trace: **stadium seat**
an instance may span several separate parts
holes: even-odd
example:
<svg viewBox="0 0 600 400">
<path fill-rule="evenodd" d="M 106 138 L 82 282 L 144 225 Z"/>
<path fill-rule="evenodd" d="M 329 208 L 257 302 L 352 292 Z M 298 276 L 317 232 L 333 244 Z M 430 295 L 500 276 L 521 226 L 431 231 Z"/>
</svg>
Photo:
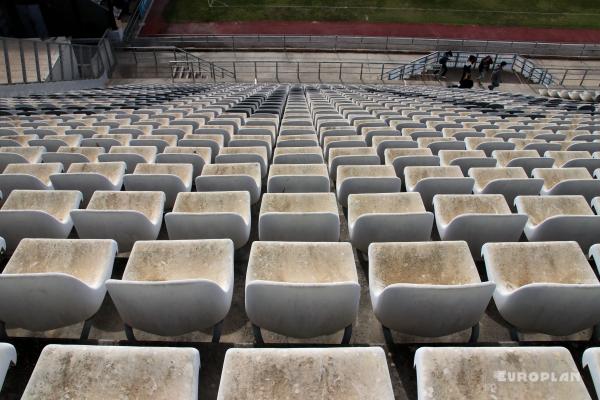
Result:
<svg viewBox="0 0 600 400">
<path fill-rule="evenodd" d="M 257 163 L 260 165 L 261 173 L 261 177 L 266 177 L 268 170 L 269 160 L 267 150 L 261 146 L 256 146 L 254 147 L 226 147 L 221 149 L 219 154 L 215 158 L 215 163 L 220 164 L 247 163 Z"/>
<path fill-rule="evenodd" d="M 491 157 L 493 152 L 497 150 L 514 150 L 515 146 L 514 143 L 504 142 L 501 138 L 491 137 L 485 137 L 481 138 L 475 137 L 470 137 L 465 139 L 465 143 L 467 150 L 481 150 L 485 152 L 486 157 Z"/>
<path fill-rule="evenodd" d="M 9 164 L 19 164 L 40 163 L 45 150 L 43 147 L 10 147 L 0 147 L 0 172 L 3 172 Z"/>
<path fill-rule="evenodd" d="M 554 162 L 554 167 L 559 168 L 571 168 L 582 167 L 587 169 L 589 173 L 593 175 L 595 170 L 600 168 L 600 159 L 594 159 L 589 152 L 585 151 L 549 151 L 545 153 L 545 157 L 553 158 Z"/>
<path fill-rule="evenodd" d="M 66 395 L 73 398 L 150 398 L 158 400 L 178 399 L 185 400 L 197 400 L 200 363 L 200 355 L 195 348 L 104 346 L 82 345 L 61 345 L 51 344 L 43 349 L 25 389 L 23 397 L 28 399 L 41 398 L 49 399 L 58 395 Z"/>
<path fill-rule="evenodd" d="M 164 192 L 125 192 L 95 191 L 86 208 L 81 210 L 72 210 L 71 215 L 77 232 L 80 238 L 87 239 L 112 239 L 116 241 L 120 252 L 129 252 L 137 240 L 156 240 L 162 224 L 165 196 Z"/>
<path fill-rule="evenodd" d="M 371 243 L 390 242 L 403 242 L 426 241 L 430 239 L 433 225 L 433 214 L 425 209 L 419 193 L 379 193 L 377 194 L 351 194 L 348 198 L 348 226 L 351 244 L 356 248 L 366 254 Z"/>
<path fill-rule="evenodd" d="M 559 195 L 557 196 L 518 196 L 515 200 L 515 205 L 518 213 L 528 215 L 528 222 L 525 227 L 524 231 L 529 242 L 550 241 L 576 241 L 581 247 L 586 254 L 591 246 L 599 241 L 600 233 L 600 216 L 594 214 L 589 204 L 583 196 L 577 195 Z"/>
<path fill-rule="evenodd" d="M 273 164 L 270 168 L 267 183 L 267 193 L 308 193 L 329 192 L 330 188 L 330 181 L 327 170 L 326 164 Z"/>
<path fill-rule="evenodd" d="M 9 369 L 11 365 L 16 365 L 17 361 L 17 354 L 14 346 L 8 343 L 0 343 L 0 389 L 1 391 L 6 376 Z"/>
<path fill-rule="evenodd" d="M 163 153 L 157 154 L 155 162 L 158 164 L 164 163 L 169 164 L 191 164 L 193 168 L 193 172 L 192 175 L 194 179 L 201 174 L 204 164 L 211 164 L 211 149 L 207 147 L 185 147 L 169 146 L 164 149 Z"/>
<path fill-rule="evenodd" d="M 316 146 L 317 147 L 276 147 L 273 156 L 273 165 L 278 164 L 323 164 L 324 160 L 323 153 L 320 147 Z"/>
<path fill-rule="evenodd" d="M 124 188 L 128 191 L 160 191 L 164 192 L 166 197 L 165 204 L 165 208 L 171 209 L 179 192 L 190 192 L 193 180 L 193 167 L 189 164 L 147 164 L 143 163 L 136 166 L 133 174 L 128 174 L 123 177 Z"/>
<path fill-rule="evenodd" d="M 108 153 L 99 155 L 98 158 L 100 162 L 112 162 L 121 161 L 126 163 L 126 173 L 131 174 L 139 163 L 154 163 L 158 149 L 152 146 L 112 146 Z"/>
<path fill-rule="evenodd" d="M 250 194 L 244 191 L 226 192 L 179 193 L 175 202 L 172 212 L 165 214 L 165 222 L 170 240 L 195 239 L 232 239 L 235 249 L 243 247 L 249 240 L 251 224 Z"/>
<path fill-rule="evenodd" d="M 82 139 L 81 135 L 48 135 L 44 137 L 39 139 L 33 139 L 29 141 L 29 146 L 38 146 L 43 147 L 49 152 L 56 152 L 60 146 L 67 146 L 74 147 L 79 146 Z"/>
<path fill-rule="evenodd" d="M 437 153 L 440 158 L 440 166 L 459 166 L 464 176 L 467 176 L 470 168 L 475 167 L 483 168 L 484 167 L 493 167 L 497 164 L 495 159 L 486 157 L 484 150 L 442 150 Z"/>
<path fill-rule="evenodd" d="M 551 168 L 554 163 L 553 159 L 540 156 L 538 152 L 534 150 L 497 150 L 492 153 L 492 156 L 496 159 L 498 167 L 519 167 L 523 168 L 527 176 L 531 176 L 533 169 L 538 168 Z"/>
<path fill-rule="evenodd" d="M 7 251 L 12 252 L 23 238 L 50 238 L 63 239 L 68 237 L 73 227 L 73 222 L 69 214 L 71 210 L 78 209 L 82 200 L 82 194 L 77 191 L 61 191 L 13 190 L 0 209 L 0 235 L 5 241 Z"/>
<path fill-rule="evenodd" d="M 374 314 L 382 325 L 389 341 L 391 339 L 390 329 L 412 335 L 430 337 L 440 337 L 472 328 L 471 342 L 477 340 L 479 330 L 478 325 L 491 299 L 495 286 L 493 282 L 481 282 L 479 275 L 468 246 L 464 241 L 447 242 L 374 243 L 369 248 L 369 286 Z"/>
<path fill-rule="evenodd" d="M 357 317 L 360 291 L 351 245 L 347 243 L 256 242 L 252 246 L 247 268 L 245 298 L 246 312 L 254 328 L 255 339 L 258 344 L 263 342 L 261 328 L 283 335 L 296 338 L 311 338 L 332 334 L 344 329 L 343 343 L 349 343 L 352 325 Z"/>
<path fill-rule="evenodd" d="M 497 167 L 495 168 L 471 168 L 469 171 L 469 176 L 474 179 L 473 193 L 478 194 L 502 194 L 510 208 L 514 210 L 514 200 L 516 196 L 523 195 L 538 195 L 543 185 L 543 179 L 528 178 L 523 168 L 519 167 Z"/>
<path fill-rule="evenodd" d="M 179 139 L 177 146 L 182 147 L 209 147 L 211 150 L 211 161 L 214 162 L 215 158 L 219 153 L 221 148 L 224 147 L 224 136 L 217 134 L 186 134 L 183 139 Z"/>
<path fill-rule="evenodd" d="M 262 187 L 260 164 L 256 163 L 233 163 L 231 164 L 212 164 L 204 166 L 201 176 L 196 177 L 195 182 L 197 192 L 225 191 L 245 191 L 250 192 L 251 204 L 257 203 L 260 198 Z"/>
<path fill-rule="evenodd" d="M 556 336 L 566 336 L 592 327 L 600 321 L 600 284 L 579 245 L 575 242 L 538 242 L 534 243 L 489 243 L 484 245 L 482 253 L 485 263 L 488 278 L 496 284 L 494 300 L 500 314 L 512 327 L 511 333 L 512 339 L 519 340 L 518 332 L 533 332 Z"/>
<path fill-rule="evenodd" d="M 334 348 L 306 348 L 284 349 L 269 348 L 241 349 L 229 349 L 226 354 L 218 392 L 217 400 L 240 400 L 260 397 L 265 398 L 297 399 L 302 398 L 326 398 L 332 400 L 361 400 L 365 399 L 394 400 L 394 394 L 384 351 L 377 347 L 355 347 L 350 349 Z M 323 377 L 336 376 L 334 383 Z"/>
<path fill-rule="evenodd" d="M 554 398 L 590 399 L 588 392 L 576 365 L 569 351 L 561 347 L 421 347 L 416 352 L 414 361 L 417 377 L 417 393 L 419 399 L 474 399 L 493 398 L 497 399 Z"/>
<path fill-rule="evenodd" d="M 337 170 L 339 166 L 346 165 L 380 165 L 381 162 L 374 148 L 370 147 L 344 147 L 340 148 L 333 148 L 329 150 L 328 163 L 330 176 L 333 180 L 337 175 Z"/>
<path fill-rule="evenodd" d="M 9 164 L 0 175 L 0 191 L 6 200 L 12 190 L 20 189 L 25 190 L 52 190 L 53 186 L 49 178 L 53 174 L 61 173 L 63 169 L 62 164 L 58 163 L 34 163 L 30 164 Z"/>
<path fill-rule="evenodd" d="M 126 167 L 125 162 L 97 162 L 95 163 L 72 163 L 66 173 L 58 173 L 50 175 L 50 180 L 55 189 L 60 190 L 77 190 L 81 192 L 83 196 L 83 205 L 87 205 L 93 194 L 96 190 L 117 191 L 121 190 Z"/>
<path fill-rule="evenodd" d="M 135 340 L 133 328 L 161 336 L 174 336 L 213 327 L 213 342 L 218 343 L 220 335 L 220 324 L 229 311 L 233 293 L 234 269 L 234 253 L 233 242 L 228 239 L 203 240 L 138 241 L 134 245 L 121 280 L 111 279 L 107 281 L 107 289 L 121 317 L 125 323 L 128 340 Z"/>
<path fill-rule="evenodd" d="M 578 168 L 537 168 L 532 171 L 532 177 L 544 180 L 544 184 L 540 192 L 541 195 L 583 195 L 589 203 L 595 197 L 600 196 L 600 181 L 593 178 L 586 168 L 580 167 Z"/>
<path fill-rule="evenodd" d="M 436 194 L 471 194 L 473 190 L 474 178 L 464 177 L 460 167 L 456 166 L 409 166 L 404 168 L 405 186 L 407 192 L 419 192 L 426 209 L 430 211 L 433 210 L 433 199 Z"/>
<path fill-rule="evenodd" d="M 8 329 L 13 328 L 22 328 L 32 331 L 47 331 L 87 321 L 83 327 L 81 337 L 87 339 L 91 325 L 91 318 L 100 308 L 106 293 L 105 281 L 110 278 L 117 249 L 117 245 L 113 240 L 27 239 L 21 241 L 0 276 L 0 327 Z"/>
<path fill-rule="evenodd" d="M 518 241 L 527 222 L 527 215 L 512 214 L 503 196 L 490 194 L 468 195 L 449 195 L 441 194 L 434 196 L 433 203 L 436 223 L 441 240 L 464 240 L 468 244 L 474 259 L 480 259 L 482 245 L 489 242 L 514 242 Z"/>
<path fill-rule="evenodd" d="M 65 171 L 68 170 L 72 163 L 79 163 L 98 162 L 98 156 L 106 151 L 101 147 L 77 147 L 61 146 L 54 152 L 42 153 L 42 162 L 47 163 L 58 162 L 62 164 Z"/>
<path fill-rule="evenodd" d="M 400 192 L 402 183 L 401 179 L 397 177 L 392 166 L 384 165 L 360 165 L 356 166 L 350 165 L 339 166 L 337 171 L 336 190 L 338 201 L 343 207 L 348 207 L 348 197 L 350 194 L 365 193 L 389 193 Z"/>
<path fill-rule="evenodd" d="M 391 148 L 385 150 L 385 165 L 390 165 L 394 167 L 395 172 L 398 177 L 403 178 L 405 177 L 405 168 L 411 166 L 440 166 L 440 159 L 436 154 L 435 157 L 429 148 Z"/>
<path fill-rule="evenodd" d="M 315 242 L 338 242 L 340 234 L 340 222 L 335 194 L 331 193 L 265 193 L 262 198 L 259 219 L 258 232 L 260 241 L 292 241 Z"/>
</svg>

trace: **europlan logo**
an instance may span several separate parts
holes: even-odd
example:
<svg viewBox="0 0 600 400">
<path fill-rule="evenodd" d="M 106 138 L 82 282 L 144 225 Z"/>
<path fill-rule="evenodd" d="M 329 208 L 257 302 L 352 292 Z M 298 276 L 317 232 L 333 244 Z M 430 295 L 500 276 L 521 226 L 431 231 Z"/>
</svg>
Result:
<svg viewBox="0 0 600 400">
<path fill-rule="evenodd" d="M 577 371 L 573 372 L 568 372 L 558 373 L 551 371 L 520 371 L 498 370 L 494 372 L 494 379 L 498 382 L 505 382 L 509 383 L 520 382 L 534 383 L 541 382 L 577 382 L 581 381 L 581 376 Z"/>
</svg>

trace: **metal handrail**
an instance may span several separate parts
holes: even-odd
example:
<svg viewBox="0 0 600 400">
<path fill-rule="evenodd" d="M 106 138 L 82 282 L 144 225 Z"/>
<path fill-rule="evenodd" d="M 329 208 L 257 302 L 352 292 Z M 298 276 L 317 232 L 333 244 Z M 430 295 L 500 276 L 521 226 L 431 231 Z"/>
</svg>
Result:
<svg viewBox="0 0 600 400">
<path fill-rule="evenodd" d="M 458 39 L 421 38 L 380 36 L 313 35 L 158 35 L 130 38 L 133 45 L 158 45 L 159 43 L 206 49 L 235 50 L 253 49 L 294 50 L 302 49 L 309 50 L 345 51 L 426 52 L 454 50 L 452 51 L 474 51 L 494 53 L 514 53 L 530 55 L 557 57 L 600 57 L 600 44 L 531 42 L 525 41 L 505 41 Z"/>
</svg>

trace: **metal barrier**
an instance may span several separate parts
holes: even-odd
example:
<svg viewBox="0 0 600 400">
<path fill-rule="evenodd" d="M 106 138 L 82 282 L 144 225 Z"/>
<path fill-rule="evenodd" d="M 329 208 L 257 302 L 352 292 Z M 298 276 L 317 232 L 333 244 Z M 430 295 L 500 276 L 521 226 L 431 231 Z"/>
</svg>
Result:
<svg viewBox="0 0 600 400">
<path fill-rule="evenodd" d="M 478 61 L 487 56 L 492 57 L 493 62 L 489 69 L 493 70 L 500 62 L 506 62 L 507 68 L 520 75 L 531 83 L 549 86 L 559 84 L 554 81 L 553 74 L 545 68 L 537 66 L 534 62 L 519 55 L 515 54 L 474 53 L 462 52 L 454 52 L 452 57 L 447 64 L 449 68 L 457 68 L 466 63 L 469 56 L 474 55 Z M 389 80 L 408 79 L 421 75 L 426 71 L 429 65 L 438 63 L 443 54 L 440 52 L 434 52 L 417 59 L 407 65 L 387 71 Z"/>
<path fill-rule="evenodd" d="M 127 42 L 137 37 L 140 27 L 141 22 L 145 19 L 146 13 L 150 10 L 153 0 L 140 0 L 133 13 L 129 19 L 126 27 L 123 32 L 123 41 Z"/>
<path fill-rule="evenodd" d="M 509 53 L 526 55 L 572 57 L 600 57 L 600 44 L 553 43 L 537 42 L 503 41 L 487 41 L 452 39 L 409 38 L 401 37 L 355 36 L 327 35 L 320 36 L 306 35 L 151 35 L 153 36 L 130 37 L 125 38 L 134 46 L 150 46 L 171 45 L 201 49 L 220 50 L 265 50 L 358 51 L 387 52 L 429 52 L 450 50 L 464 52 L 499 53 Z"/>
<path fill-rule="evenodd" d="M 0 70 L 0 85 L 36 83 L 93 79 L 97 79 L 105 75 L 109 77 L 116 62 L 116 58 L 111 43 L 105 35 L 100 39 L 94 39 L 95 44 L 88 44 L 53 41 L 44 41 L 28 39 L 20 39 L 1 37 L 2 52 L 0 56 L 4 61 L 4 66 Z"/>
</svg>

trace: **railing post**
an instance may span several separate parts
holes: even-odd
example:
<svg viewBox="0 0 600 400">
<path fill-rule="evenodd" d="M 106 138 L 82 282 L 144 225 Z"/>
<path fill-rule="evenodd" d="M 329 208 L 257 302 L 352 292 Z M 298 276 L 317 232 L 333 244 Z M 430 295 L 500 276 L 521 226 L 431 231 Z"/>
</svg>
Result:
<svg viewBox="0 0 600 400">
<path fill-rule="evenodd" d="M 584 72 L 584 74 L 580 83 L 579 86 L 583 86 L 583 84 L 587 76 L 589 70 L 587 68 Z"/>
<path fill-rule="evenodd" d="M 18 41 L 19 45 L 20 58 L 21 64 L 21 69 L 23 81 L 25 83 L 27 83 L 27 74 L 26 70 L 25 59 L 23 49 L 23 44 L 22 46 L 23 41 L 19 39 Z"/>
<path fill-rule="evenodd" d="M 318 79 L 320 83 L 321 81 L 321 62 L 319 62 L 318 65 Z"/>
<path fill-rule="evenodd" d="M 49 42 L 46 42 L 47 61 L 48 65 L 49 75 L 49 81 L 53 81 L 53 67 L 51 51 L 51 47 Z"/>
<path fill-rule="evenodd" d="M 158 60 L 157 55 L 155 50 L 153 48 L 153 55 L 155 63 L 155 70 L 158 75 Z"/>
<path fill-rule="evenodd" d="M 300 81 L 300 62 L 297 62 L 297 79 L 299 83 Z"/>
<path fill-rule="evenodd" d="M 363 82 L 363 71 L 364 63 L 361 63 L 360 76 L 360 81 Z M 382 75 L 382 79 L 383 81 L 383 77 Z"/>
<path fill-rule="evenodd" d="M 257 80 L 257 63 L 258 62 L 254 61 L 254 78 L 256 82 Z"/>
<path fill-rule="evenodd" d="M 36 72 L 37 82 L 41 82 L 41 74 L 40 70 L 39 57 L 38 50 L 37 41 L 33 41 L 34 55 L 36 70 Z"/>
<path fill-rule="evenodd" d="M 237 76 L 236 63 L 237 62 L 233 61 L 233 77 L 235 82 L 237 82 Z"/>
<path fill-rule="evenodd" d="M 58 46 L 59 53 L 59 57 L 61 70 L 61 81 L 64 81 L 65 79 L 64 62 L 63 51 L 62 49 L 63 47 L 60 43 Z"/>
<path fill-rule="evenodd" d="M 381 69 L 381 73 L 380 80 L 384 81 L 383 80 L 385 66 L 385 63 L 382 63 Z M 362 79 L 362 64 L 361 66 L 361 81 Z"/>
<path fill-rule="evenodd" d="M 343 82 L 342 77 L 342 72 L 343 62 L 338 63 L 340 64 L 339 71 L 339 81 L 342 82 Z"/>
<path fill-rule="evenodd" d="M 562 78 L 560 82 L 561 87 L 562 86 L 566 78 L 568 72 L 568 68 L 567 70 L 566 68 Z"/>
<path fill-rule="evenodd" d="M 279 84 L 278 67 L 278 61 L 276 61 L 275 64 L 275 70 L 276 80 Z"/>
<path fill-rule="evenodd" d="M 6 38 L 2 38 L 3 45 L 3 49 L 5 64 L 6 73 L 7 79 L 7 83 L 10 84 L 12 83 L 11 71 L 10 66 L 9 54 L 8 51 L 7 42 Z"/>
<path fill-rule="evenodd" d="M 194 69 L 194 63 L 193 61 L 188 65 L 190 65 L 191 71 L 193 82 L 194 83 L 196 83 L 196 81 Z"/>
</svg>

